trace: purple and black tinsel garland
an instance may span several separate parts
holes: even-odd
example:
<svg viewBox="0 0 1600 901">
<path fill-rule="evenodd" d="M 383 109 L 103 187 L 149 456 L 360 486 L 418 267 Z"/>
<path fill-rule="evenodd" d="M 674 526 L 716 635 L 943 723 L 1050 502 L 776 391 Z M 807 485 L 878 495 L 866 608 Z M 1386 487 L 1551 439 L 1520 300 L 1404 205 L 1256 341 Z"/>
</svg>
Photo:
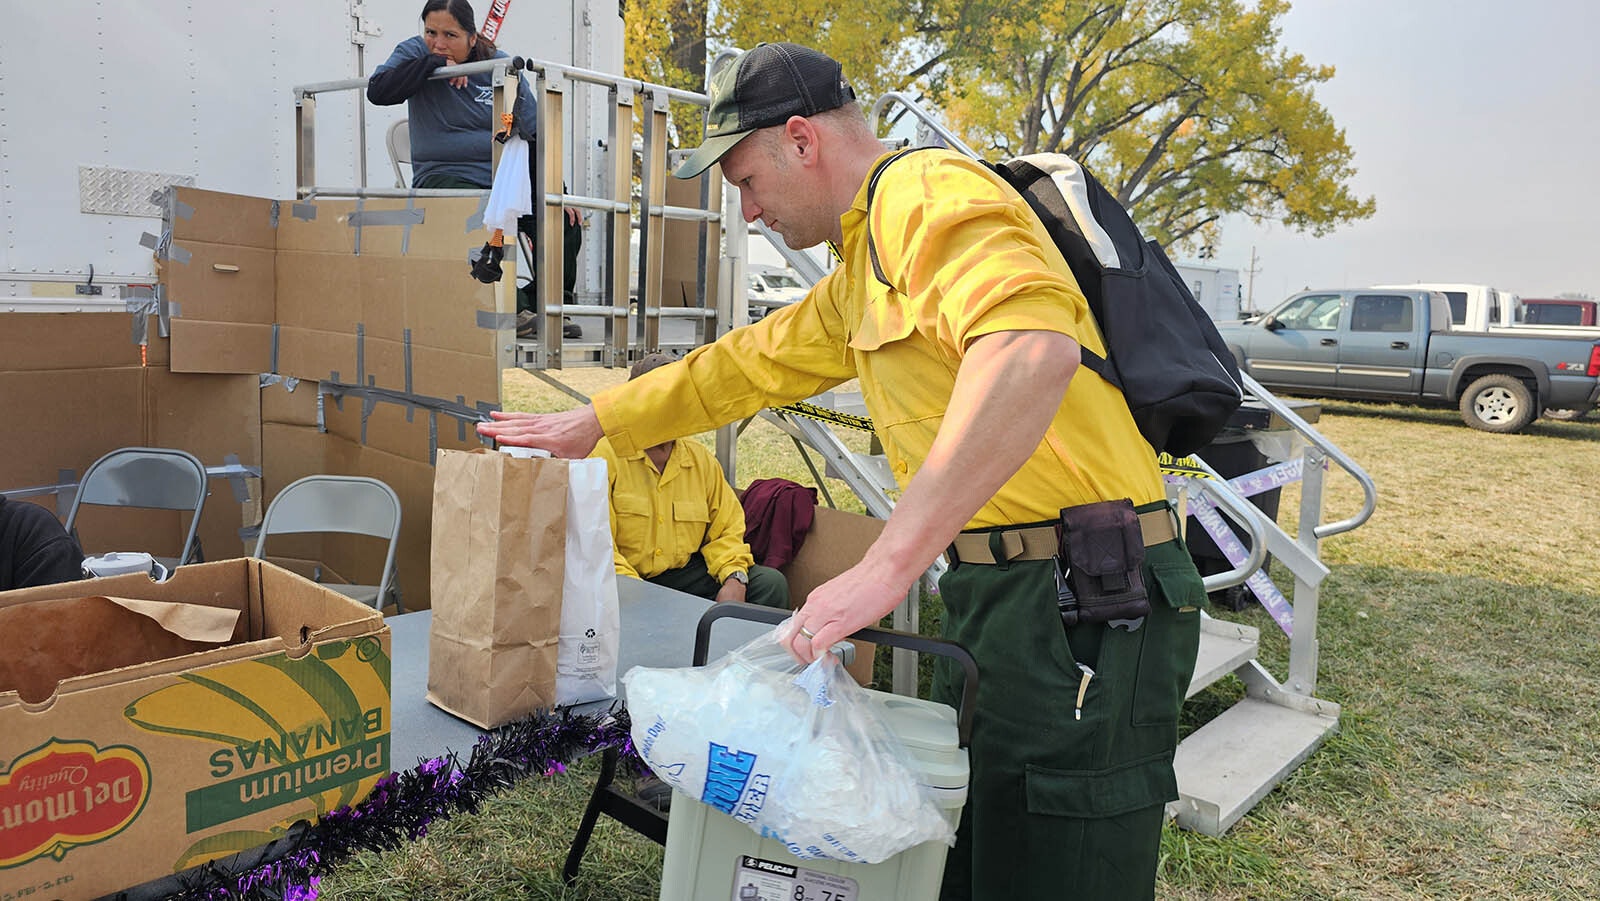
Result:
<svg viewBox="0 0 1600 901">
<path fill-rule="evenodd" d="M 314 825 L 300 824 L 289 836 L 258 852 L 269 862 L 240 871 L 215 862 L 181 875 L 184 889 L 167 896 L 168 901 L 311 901 L 317 897 L 317 882 L 336 864 L 361 850 L 389 851 L 425 835 L 432 824 L 462 811 L 476 812 L 482 801 L 528 776 L 558 774 L 576 759 L 610 748 L 618 748 L 623 764 L 642 772 L 643 768 L 631 743 L 627 711 L 619 707 L 608 713 L 588 715 L 540 713 L 506 725 L 480 737 L 464 767 L 454 752 L 425 761 L 413 770 L 392 773 L 380 780 L 365 801 L 329 812 Z"/>
</svg>

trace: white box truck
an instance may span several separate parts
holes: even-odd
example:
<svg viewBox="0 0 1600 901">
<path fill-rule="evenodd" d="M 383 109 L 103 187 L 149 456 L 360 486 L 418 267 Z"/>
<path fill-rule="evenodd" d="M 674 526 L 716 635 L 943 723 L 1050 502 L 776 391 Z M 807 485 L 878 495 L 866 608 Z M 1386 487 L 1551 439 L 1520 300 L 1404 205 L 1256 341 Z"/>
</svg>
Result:
<svg viewBox="0 0 1600 901">
<path fill-rule="evenodd" d="M 1174 266 L 1193 295 L 1214 321 L 1230 321 L 1240 319 L 1240 283 L 1238 270 L 1199 264 L 1174 262 Z"/>
<path fill-rule="evenodd" d="M 366 76 L 404 39 L 420 33 L 421 0 L 287 0 L 275 4 L 62 2 L 9 6 L 7 28 L 0 32 L 0 108 L 6 110 L 0 138 L 0 209 L 7 239 L 0 248 L 0 312 L 122 310 L 128 287 L 155 282 L 152 235 L 159 237 L 162 210 L 150 197 L 170 184 L 270 198 L 294 197 L 296 173 L 294 86 Z M 506 15 L 496 43 L 509 54 L 610 73 L 623 70 L 623 32 L 619 4 L 597 0 L 516 0 Z M 316 152 L 318 180 L 325 184 L 392 187 L 396 178 L 384 141 L 390 124 L 405 116 L 405 106 L 372 107 L 358 91 L 324 94 L 317 109 Z M 604 171 L 605 108 L 580 96 L 566 102 L 566 177 L 573 192 L 592 194 Z M 580 278 L 598 282 L 602 254 L 584 254 Z M 481 27 L 490 0 L 473 3 Z M 61 58 L 65 45 L 75 64 Z"/>
</svg>

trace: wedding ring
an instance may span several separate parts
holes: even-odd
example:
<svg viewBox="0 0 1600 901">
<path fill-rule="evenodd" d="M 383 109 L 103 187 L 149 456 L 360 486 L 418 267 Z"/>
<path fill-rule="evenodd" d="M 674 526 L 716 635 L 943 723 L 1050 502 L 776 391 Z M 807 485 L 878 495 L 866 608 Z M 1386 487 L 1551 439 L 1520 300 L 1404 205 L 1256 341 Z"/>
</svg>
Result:
<svg viewBox="0 0 1600 901">
<path fill-rule="evenodd" d="M 815 640 L 815 634 L 802 625 L 799 629 L 799 633 L 808 640 Z"/>
</svg>

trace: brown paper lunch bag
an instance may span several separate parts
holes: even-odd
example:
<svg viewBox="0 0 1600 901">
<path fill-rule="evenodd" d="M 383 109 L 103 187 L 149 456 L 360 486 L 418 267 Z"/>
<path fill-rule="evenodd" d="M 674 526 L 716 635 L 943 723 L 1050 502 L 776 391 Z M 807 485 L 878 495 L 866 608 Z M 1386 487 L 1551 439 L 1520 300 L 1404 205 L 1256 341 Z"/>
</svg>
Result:
<svg viewBox="0 0 1600 901">
<path fill-rule="evenodd" d="M 427 695 L 429 702 L 482 728 L 491 728 L 553 706 L 563 591 L 567 486 L 566 461 L 516 457 L 480 448 L 472 451 L 441 450 L 436 465 L 432 512 L 431 573 L 432 612 Z"/>
</svg>

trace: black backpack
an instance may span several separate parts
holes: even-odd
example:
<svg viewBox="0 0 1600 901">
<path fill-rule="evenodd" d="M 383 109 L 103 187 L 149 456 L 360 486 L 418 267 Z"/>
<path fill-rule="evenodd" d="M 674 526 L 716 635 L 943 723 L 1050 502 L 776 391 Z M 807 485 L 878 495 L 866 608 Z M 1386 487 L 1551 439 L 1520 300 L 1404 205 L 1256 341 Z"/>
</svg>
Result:
<svg viewBox="0 0 1600 901">
<path fill-rule="evenodd" d="M 1182 457 L 1208 445 L 1243 400 L 1238 366 L 1210 319 L 1187 288 L 1158 243 L 1144 240 L 1126 211 L 1085 168 L 1068 156 L 1047 152 L 986 165 L 1017 190 L 1042 221 L 1077 280 L 1101 332 L 1109 360 L 1082 348 L 1082 363 L 1121 391 L 1138 429 L 1154 450 Z M 891 287 L 881 267 L 869 227 L 868 240 L 872 266 L 879 281 Z M 878 178 L 907 149 L 878 168 L 868 186 L 867 201 L 869 209 Z"/>
</svg>

